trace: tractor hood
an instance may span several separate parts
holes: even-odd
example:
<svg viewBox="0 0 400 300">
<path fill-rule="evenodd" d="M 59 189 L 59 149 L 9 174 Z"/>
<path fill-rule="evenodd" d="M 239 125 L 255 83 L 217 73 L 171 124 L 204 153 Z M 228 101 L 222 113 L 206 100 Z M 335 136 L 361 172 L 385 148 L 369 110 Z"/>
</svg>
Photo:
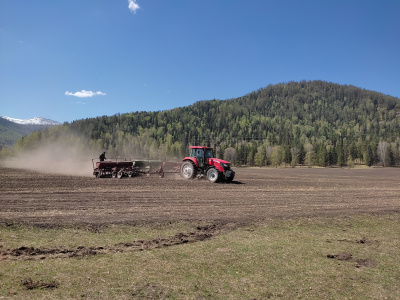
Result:
<svg viewBox="0 0 400 300">
<path fill-rule="evenodd" d="M 231 163 L 229 162 L 221 159 L 213 158 L 208 158 L 207 160 L 209 165 L 221 164 L 221 163 L 229 165 Z"/>
</svg>

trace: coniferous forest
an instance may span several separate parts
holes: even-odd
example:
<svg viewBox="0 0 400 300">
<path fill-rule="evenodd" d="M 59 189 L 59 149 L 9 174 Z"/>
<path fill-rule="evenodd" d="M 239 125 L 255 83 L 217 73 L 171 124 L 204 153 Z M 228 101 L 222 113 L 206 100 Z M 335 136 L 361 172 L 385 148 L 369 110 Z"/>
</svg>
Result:
<svg viewBox="0 0 400 300">
<path fill-rule="evenodd" d="M 303 81 L 271 85 L 235 99 L 200 101 L 188 106 L 165 111 L 151 112 L 134 112 L 79 120 L 32 134 L 19 140 L 15 147 L 15 151 L 25 150 L 37 147 L 45 141 L 74 143 L 78 135 L 85 148 L 100 152 L 105 150 L 111 157 L 137 157 L 149 159 L 180 160 L 187 154 L 189 145 L 209 145 L 215 147 L 217 156 L 230 161 L 235 165 L 264 166 L 293 165 L 318 166 L 352 166 L 356 164 L 393 166 L 400 164 L 400 99 L 394 97 L 348 85 L 342 85 L 321 81 Z"/>
</svg>

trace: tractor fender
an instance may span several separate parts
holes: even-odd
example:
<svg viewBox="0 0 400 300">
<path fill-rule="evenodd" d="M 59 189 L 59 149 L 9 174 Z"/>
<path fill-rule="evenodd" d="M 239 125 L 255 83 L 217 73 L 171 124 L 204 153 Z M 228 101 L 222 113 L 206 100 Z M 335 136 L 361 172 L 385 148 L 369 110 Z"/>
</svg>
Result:
<svg viewBox="0 0 400 300">
<path fill-rule="evenodd" d="M 182 161 L 184 162 L 189 161 L 193 162 L 197 169 L 199 166 L 196 158 L 190 157 L 185 157 Z"/>
<path fill-rule="evenodd" d="M 220 171 L 216 166 L 210 165 L 204 170 L 204 174 L 208 174 L 206 173 L 211 169 L 213 169 L 217 170 L 221 177 L 221 173 L 222 174 L 224 173 Z"/>
</svg>

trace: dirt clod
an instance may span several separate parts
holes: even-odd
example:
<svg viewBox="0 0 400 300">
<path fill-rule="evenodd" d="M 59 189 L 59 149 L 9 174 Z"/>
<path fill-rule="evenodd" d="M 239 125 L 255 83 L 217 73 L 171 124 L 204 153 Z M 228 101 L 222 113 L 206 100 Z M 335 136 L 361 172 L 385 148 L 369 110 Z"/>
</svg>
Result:
<svg viewBox="0 0 400 300">
<path fill-rule="evenodd" d="M 377 263 L 375 260 L 367 258 L 368 259 L 364 259 L 354 258 L 351 253 L 345 252 L 341 252 L 343 253 L 335 254 L 329 254 L 328 253 L 327 258 L 334 259 L 341 261 L 343 261 L 356 262 L 355 268 L 356 267 L 358 268 L 363 267 L 375 268 L 377 267 Z"/>
<path fill-rule="evenodd" d="M 343 252 L 335 255 L 329 254 L 328 253 L 327 257 L 330 258 L 336 259 L 342 261 L 350 260 L 352 259 L 352 255 L 351 253 Z"/>
<path fill-rule="evenodd" d="M 141 284 L 133 287 L 132 292 L 132 296 L 136 299 L 167 299 L 169 294 L 169 290 L 166 288 L 158 284 L 154 283 L 144 283 L 146 284 Z"/>
<path fill-rule="evenodd" d="M 22 284 L 29 290 L 38 289 L 51 289 L 58 288 L 59 284 L 59 283 L 55 281 L 45 282 L 41 280 L 36 281 L 31 278 L 26 278 L 22 280 Z"/>
<path fill-rule="evenodd" d="M 356 267 L 358 268 L 362 267 L 375 268 L 377 267 L 377 262 L 375 260 L 366 258 L 368 259 L 356 259 Z"/>
</svg>

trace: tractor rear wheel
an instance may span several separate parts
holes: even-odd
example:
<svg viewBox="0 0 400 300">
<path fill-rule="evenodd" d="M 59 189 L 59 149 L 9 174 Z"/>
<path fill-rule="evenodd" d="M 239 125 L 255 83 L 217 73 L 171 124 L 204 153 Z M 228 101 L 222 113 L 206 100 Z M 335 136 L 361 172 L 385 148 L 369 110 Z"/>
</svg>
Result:
<svg viewBox="0 0 400 300">
<path fill-rule="evenodd" d="M 189 179 L 194 178 L 196 174 L 195 167 L 193 163 L 189 161 L 188 161 L 184 163 L 181 168 L 181 176 L 185 179 Z"/>
<path fill-rule="evenodd" d="M 210 182 L 214 183 L 218 182 L 220 175 L 217 169 L 213 168 L 210 168 L 207 172 L 207 178 Z"/>
</svg>

